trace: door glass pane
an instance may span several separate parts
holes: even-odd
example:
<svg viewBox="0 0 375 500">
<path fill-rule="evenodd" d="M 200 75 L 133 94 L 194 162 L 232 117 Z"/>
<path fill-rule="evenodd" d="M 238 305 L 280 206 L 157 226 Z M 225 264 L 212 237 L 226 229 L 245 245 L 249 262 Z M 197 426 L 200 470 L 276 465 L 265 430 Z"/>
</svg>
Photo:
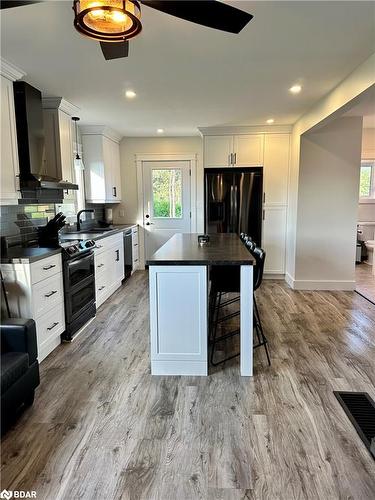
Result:
<svg viewBox="0 0 375 500">
<path fill-rule="evenodd" d="M 153 211 L 153 218 L 182 218 L 182 173 L 181 169 L 152 169 L 152 189 Z"/>
</svg>

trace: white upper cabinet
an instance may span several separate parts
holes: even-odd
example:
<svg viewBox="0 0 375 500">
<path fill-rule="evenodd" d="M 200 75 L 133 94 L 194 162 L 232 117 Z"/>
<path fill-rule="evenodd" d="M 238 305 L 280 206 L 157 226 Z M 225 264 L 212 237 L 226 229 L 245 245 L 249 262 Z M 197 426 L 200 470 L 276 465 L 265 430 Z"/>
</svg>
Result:
<svg viewBox="0 0 375 500">
<path fill-rule="evenodd" d="M 231 160 L 231 156 L 233 152 L 233 136 L 221 135 L 223 136 L 206 136 L 204 139 L 204 147 L 205 167 L 217 167 L 230 166 L 232 162 Z"/>
<path fill-rule="evenodd" d="M 267 134 L 265 137 L 264 162 L 264 189 L 265 197 L 264 201 L 266 205 L 273 204 L 286 205 L 288 197 L 288 181 L 289 169 L 290 147 L 290 134 Z"/>
<path fill-rule="evenodd" d="M 15 116 L 13 86 L 13 81 L 20 78 L 25 75 L 19 70 L 1 59 L 1 147 L 0 180 L 0 204 L 18 204 L 19 193 L 19 167 L 16 126 Z"/>
<path fill-rule="evenodd" d="M 205 167 L 223 167 L 227 166 L 234 167 L 239 166 L 243 167 L 250 166 L 263 166 L 264 134 L 250 134 L 248 135 L 233 135 L 205 136 L 204 141 L 204 147 Z"/>
<path fill-rule="evenodd" d="M 112 131 L 104 127 L 91 126 L 81 127 L 83 151 L 83 159 L 85 167 L 85 176 L 86 200 L 91 203 L 117 203 L 121 202 L 121 184 L 120 161 L 120 147 L 119 145 L 120 137 Z"/>
<path fill-rule="evenodd" d="M 233 141 L 234 139 L 234 165 L 243 167 L 250 166 L 262 166 L 263 164 L 264 134 L 252 134 L 250 135 L 235 135 Z"/>
</svg>

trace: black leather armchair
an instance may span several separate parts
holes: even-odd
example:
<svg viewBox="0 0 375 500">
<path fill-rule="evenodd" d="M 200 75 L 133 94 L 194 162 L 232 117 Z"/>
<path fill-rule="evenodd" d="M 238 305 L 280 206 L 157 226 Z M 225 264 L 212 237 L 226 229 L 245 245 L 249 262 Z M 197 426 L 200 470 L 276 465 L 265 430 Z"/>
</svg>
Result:
<svg viewBox="0 0 375 500">
<path fill-rule="evenodd" d="M 1 433 L 3 434 L 9 426 L 15 419 L 22 407 L 32 405 L 34 398 L 34 393 L 35 389 L 39 384 L 39 364 L 37 358 L 37 344 L 35 323 L 33 320 L 17 319 L 7 319 L 4 323 L 0 325 L 1 341 Z"/>
</svg>

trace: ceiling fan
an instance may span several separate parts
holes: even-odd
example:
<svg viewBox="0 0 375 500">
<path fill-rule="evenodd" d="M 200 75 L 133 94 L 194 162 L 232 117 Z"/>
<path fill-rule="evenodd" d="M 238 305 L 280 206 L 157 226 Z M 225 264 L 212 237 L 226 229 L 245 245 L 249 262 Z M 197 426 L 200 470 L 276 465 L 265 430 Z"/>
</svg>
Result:
<svg viewBox="0 0 375 500">
<path fill-rule="evenodd" d="M 133 0 L 73 0 L 73 8 L 75 16 L 74 25 L 78 31 L 84 35 L 99 41 L 105 59 L 109 60 L 128 56 L 129 48 L 129 40 L 137 35 L 142 30 L 141 17 L 141 4 L 154 9 L 197 24 L 223 31 L 238 34 L 248 23 L 254 17 L 250 14 L 226 4 L 213 0 Z M 6 9 L 40 3 L 41 1 L 11 1 L 1 1 L 1 9 Z"/>
</svg>

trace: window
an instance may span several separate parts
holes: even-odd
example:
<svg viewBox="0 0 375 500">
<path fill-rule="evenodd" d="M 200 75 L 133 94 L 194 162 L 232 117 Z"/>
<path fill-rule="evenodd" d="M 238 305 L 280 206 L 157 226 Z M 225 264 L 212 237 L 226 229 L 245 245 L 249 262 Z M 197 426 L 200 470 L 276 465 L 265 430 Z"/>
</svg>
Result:
<svg viewBox="0 0 375 500">
<path fill-rule="evenodd" d="M 154 218 L 171 218 L 178 219 L 182 218 L 182 171 L 179 169 L 152 169 L 152 187 L 153 209 L 153 214 Z"/>
<path fill-rule="evenodd" d="M 360 198 L 360 201 L 375 201 L 375 160 L 367 160 L 361 162 L 360 175 L 360 190 L 359 194 Z"/>
</svg>

